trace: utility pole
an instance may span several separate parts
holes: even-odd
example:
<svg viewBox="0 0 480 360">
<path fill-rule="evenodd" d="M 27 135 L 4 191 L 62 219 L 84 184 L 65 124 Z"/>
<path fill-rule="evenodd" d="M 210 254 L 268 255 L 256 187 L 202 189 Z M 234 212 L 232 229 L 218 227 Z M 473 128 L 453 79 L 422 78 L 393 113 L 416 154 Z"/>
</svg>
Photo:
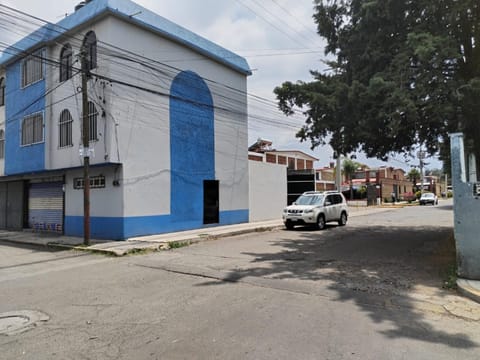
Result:
<svg viewBox="0 0 480 360">
<path fill-rule="evenodd" d="M 337 191 L 341 192 L 342 191 L 341 186 L 341 178 L 342 180 L 341 173 L 341 156 L 339 152 L 337 150 L 334 154 L 334 158 L 336 155 L 336 187 Z"/>
<path fill-rule="evenodd" d="M 417 156 L 419 160 L 420 164 L 420 174 L 421 180 L 420 178 L 421 184 L 421 194 L 423 194 L 424 190 L 424 175 L 423 168 L 424 164 L 423 160 L 425 159 L 426 154 L 425 152 L 420 150 L 419 152 L 418 150 Z"/>
<path fill-rule="evenodd" d="M 84 246 L 90 246 L 90 192 L 89 169 L 89 117 L 88 94 L 87 90 L 89 67 L 87 59 L 87 53 L 85 45 L 81 48 L 81 60 L 82 92 L 82 116 L 83 120 L 82 125 L 83 132 L 82 130 L 83 145 L 82 154 L 84 162 L 83 172 L 84 186 Z"/>
</svg>

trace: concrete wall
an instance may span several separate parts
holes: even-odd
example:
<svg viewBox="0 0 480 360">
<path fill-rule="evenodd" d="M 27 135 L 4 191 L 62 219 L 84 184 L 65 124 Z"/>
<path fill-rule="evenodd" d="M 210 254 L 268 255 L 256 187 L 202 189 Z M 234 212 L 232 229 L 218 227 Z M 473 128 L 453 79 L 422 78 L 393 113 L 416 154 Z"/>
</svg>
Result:
<svg viewBox="0 0 480 360">
<path fill-rule="evenodd" d="M 69 235 L 82 235 L 83 191 L 73 189 L 73 178 L 81 176 L 82 159 L 79 154 L 81 143 L 81 111 L 82 97 L 78 90 L 81 86 L 80 65 L 77 59 L 85 34 L 93 29 L 97 38 L 97 68 L 91 72 L 103 76 L 105 80 L 93 77 L 88 81 L 88 96 L 96 105 L 98 113 L 98 141 L 90 142 L 94 152 L 91 157 L 92 176 L 99 171 L 107 177 L 107 188 L 92 190 L 91 216 L 92 220 L 92 237 L 122 238 L 205 226 L 198 212 L 203 203 L 203 180 L 218 180 L 220 185 L 220 224 L 247 222 L 249 209 L 248 197 L 247 118 L 246 75 L 147 30 L 112 16 L 106 16 L 78 31 L 58 40 L 46 50 L 48 58 L 59 61 L 62 48 L 67 42 L 73 50 L 73 78 L 60 83 L 59 65 L 47 63 L 46 79 L 40 83 L 42 95 L 48 89 L 54 89 L 41 104 L 45 112 L 45 143 L 40 146 L 42 151 L 31 158 L 43 165 L 32 170 L 60 170 L 66 172 L 65 232 Z M 184 101 L 172 118 L 172 98 L 170 94 L 175 80 L 187 73 L 199 80 L 183 86 L 193 99 L 211 99 L 207 105 Z M 211 114 L 211 122 L 206 132 L 199 131 L 199 126 L 190 126 L 182 130 L 172 130 L 172 123 L 181 124 L 191 113 L 206 106 Z M 59 148 L 59 120 L 61 112 L 68 109 L 73 117 L 73 146 Z M 176 221 L 172 216 L 173 203 L 179 209 L 191 203 L 196 207 L 196 220 L 190 221 L 191 212 L 185 211 Z M 172 202 L 172 187 L 180 177 L 183 187 L 174 189 L 180 198 Z M 194 200 L 187 190 L 194 183 L 196 188 Z M 191 121 L 199 124 L 205 111 Z M 172 160 L 181 160 L 174 169 L 175 177 L 172 171 Z M 181 159 L 189 153 L 192 158 L 190 162 Z M 206 166 L 211 170 L 206 175 L 200 173 Z M 10 151 L 17 151 L 18 144 L 11 144 Z M 208 134 L 207 144 L 198 142 Z M 203 151 L 202 145 L 208 145 L 210 152 Z M 113 180 L 118 181 L 119 186 L 112 187 Z M 180 141 L 172 143 L 172 136 Z M 18 68 L 12 72 L 18 76 Z M 142 56 L 156 61 L 141 59 Z"/>
<path fill-rule="evenodd" d="M 95 167 L 90 169 L 90 176 L 92 177 L 101 175 L 105 176 L 105 188 L 91 189 L 90 196 L 91 236 L 94 238 L 124 239 L 123 200 L 123 186 L 114 186 L 114 181 L 121 177 L 121 166 L 113 165 L 115 166 Z M 67 171 L 65 178 L 65 216 L 64 227 L 66 235 L 75 236 L 83 236 L 83 189 L 74 189 L 74 178 L 83 178 L 83 169 Z"/>
<path fill-rule="evenodd" d="M 457 255 L 457 272 L 460 277 L 476 280 L 480 280 L 480 243 L 478 235 L 480 232 L 480 197 L 474 194 L 474 184 L 467 182 L 463 138 L 463 134 L 458 133 L 451 135 L 452 180 L 454 199 L 454 227 Z"/>
<path fill-rule="evenodd" d="M 104 220 L 107 227 L 111 222 L 106 217 L 122 216 L 124 237 L 187 229 L 204 226 L 199 212 L 203 204 L 203 180 L 218 180 L 220 184 L 220 224 L 248 222 L 247 104 L 245 76 L 184 47 L 160 37 L 156 34 L 113 17 L 107 17 L 67 40 L 77 54 L 85 33 L 91 30 L 95 31 L 100 48 L 106 43 L 131 51 L 132 56 L 124 52 L 99 50 L 96 73 L 111 78 L 111 82 L 89 81 L 89 96 L 98 106 L 104 117 L 99 117 L 99 128 L 104 129 L 98 142 L 94 143 L 95 153 L 92 163 L 122 163 L 120 185 L 112 192 L 105 188 L 105 203 L 114 202 L 121 198 L 123 213 L 97 211 L 99 224 Z M 53 103 L 51 122 L 56 125 L 61 111 L 67 107 L 74 117 L 74 145 L 70 148 L 58 149 L 58 126 L 50 126 L 51 136 L 49 166 L 53 168 L 80 166 L 82 162 L 78 154 L 80 142 L 80 95 L 70 97 L 79 85 L 80 77 L 77 76 L 61 85 L 49 100 Z M 192 113 L 192 109 L 182 110 L 185 104 L 181 105 L 172 117 L 172 99 L 170 95 L 174 81 L 187 72 L 199 80 L 190 84 L 190 97 L 195 98 L 203 92 L 211 98 L 212 125 L 208 134 L 198 133 L 200 127 L 194 126 L 181 130 L 172 127 L 172 121 L 180 125 Z M 74 220 L 82 214 L 83 208 L 69 204 L 66 208 L 66 216 Z M 171 215 L 184 203 L 185 213 L 176 219 Z M 54 68 L 50 82 L 58 85 L 59 71 Z M 52 50 L 53 56 L 59 58 L 64 41 Z M 135 54 L 158 60 L 158 63 L 144 62 Z M 209 138 L 208 144 L 199 144 L 199 137 L 194 134 Z M 196 191 L 193 198 L 187 190 L 194 182 Z M 200 174 L 200 167 L 212 169 L 207 176 Z M 179 178 L 184 190 L 172 188 Z M 183 166 L 172 169 L 172 159 Z M 209 145 L 210 153 L 201 150 L 203 145 Z M 92 205 L 92 217 L 95 222 L 94 207 L 104 204 Z M 179 199 L 172 201 L 172 189 Z M 196 211 L 186 211 L 193 205 Z M 172 137 L 180 140 L 172 143 Z M 203 84 L 201 89 L 194 84 Z M 182 158 L 193 158 L 186 162 Z"/>
<path fill-rule="evenodd" d="M 49 47 L 49 58 L 59 62 L 61 51 L 64 45 L 68 44 L 72 47 L 73 57 L 73 78 L 60 83 L 60 70 L 58 64 L 48 64 L 47 89 L 56 89 L 47 96 L 47 102 L 53 106 L 47 108 L 45 133 L 46 141 L 46 169 L 61 169 L 81 166 L 83 162 L 79 154 L 79 150 L 82 145 L 82 94 L 77 91 L 81 88 L 81 76 L 78 72 L 80 68 L 79 55 L 83 40 L 87 32 L 94 31 L 97 37 L 98 44 L 97 59 L 97 67 L 91 72 L 108 77 L 111 60 L 115 60 L 110 55 L 106 54 L 100 41 L 103 41 L 108 30 L 106 22 L 101 21 L 57 42 L 55 46 Z M 91 164 L 99 164 L 115 162 L 112 157 L 117 158 L 115 150 L 117 146 L 115 135 L 115 120 L 111 117 L 106 117 L 107 111 L 112 106 L 108 101 L 108 87 L 107 82 L 92 77 L 88 82 L 88 98 L 95 104 L 99 114 L 97 119 L 98 141 L 94 141 L 89 144 L 94 151 L 90 160 Z M 65 109 L 69 110 L 73 119 L 73 129 L 72 133 L 73 145 L 69 147 L 59 148 L 59 124 L 60 114 Z"/>
<path fill-rule="evenodd" d="M 114 83 L 109 89 L 107 116 L 115 119 L 120 147 L 111 153 L 119 153 L 119 158 L 114 160 L 124 163 L 124 191 L 125 217 L 132 217 L 145 228 L 149 228 L 151 232 L 168 231 L 202 226 L 201 222 L 187 224 L 186 218 L 172 226 L 165 217 L 172 213 L 172 179 L 182 177 L 185 183 L 203 181 L 203 175 L 196 170 L 196 162 L 206 165 L 214 162 L 211 166 L 214 171 L 205 178 L 218 180 L 220 184 L 220 224 L 248 222 L 248 210 L 247 119 L 246 80 L 245 76 L 186 48 L 145 30 L 115 18 L 111 17 L 103 21 L 108 24 L 105 41 L 149 58 L 158 59 L 158 63 L 150 64 L 160 71 L 150 69 L 147 65 L 136 64 L 127 59 L 118 58 L 109 68 L 110 76 L 153 91 L 149 92 Z M 172 126 L 172 100 L 169 96 L 174 80 L 186 72 L 192 73 L 196 79 L 203 79 L 189 91 L 209 92 L 213 106 L 213 136 L 212 153 L 196 148 L 195 153 L 189 153 L 192 143 L 197 141 L 194 126 L 180 135 Z M 175 168 L 175 174 L 171 173 L 172 150 L 182 152 L 182 145 L 185 152 L 173 155 L 179 157 L 195 154 L 195 160 L 190 169 L 186 163 L 182 169 Z M 173 112 L 180 122 L 190 116 L 191 110 Z M 172 130 L 174 138 L 182 137 L 176 146 L 172 141 Z M 198 204 L 202 197 L 200 192 L 200 197 L 194 201 Z"/>
<path fill-rule="evenodd" d="M 249 191 L 250 208 L 249 221 L 253 222 L 258 221 L 274 219 L 280 219 L 282 214 L 283 209 L 287 204 L 287 167 L 283 165 L 279 165 L 267 163 L 262 163 L 255 161 L 249 161 L 249 171 L 250 187 Z"/>
<path fill-rule="evenodd" d="M 0 106 L 0 130 L 3 130 L 4 132 L 4 137 L 5 135 L 5 124 L 6 126 L 5 117 L 5 104 L 4 106 Z M 3 176 L 4 174 L 4 165 L 5 163 L 4 158 L 2 159 L 0 159 L 0 176 Z M 4 77 L 4 81 L 6 81 L 5 76 L 5 71 L 0 70 L 0 78 Z M 7 91 L 5 88 L 5 95 Z"/>
<path fill-rule="evenodd" d="M 43 116 L 44 126 L 46 121 L 45 114 L 45 100 L 44 96 L 46 89 L 46 83 L 45 79 L 35 82 L 22 88 L 22 59 L 14 63 L 7 67 L 6 86 L 6 104 L 5 109 L 6 125 L 5 138 L 6 136 L 5 151 L 5 175 L 21 174 L 30 172 L 41 171 L 45 169 L 45 141 L 39 143 L 23 146 L 21 145 L 22 125 L 24 117 L 39 113 Z"/>
</svg>

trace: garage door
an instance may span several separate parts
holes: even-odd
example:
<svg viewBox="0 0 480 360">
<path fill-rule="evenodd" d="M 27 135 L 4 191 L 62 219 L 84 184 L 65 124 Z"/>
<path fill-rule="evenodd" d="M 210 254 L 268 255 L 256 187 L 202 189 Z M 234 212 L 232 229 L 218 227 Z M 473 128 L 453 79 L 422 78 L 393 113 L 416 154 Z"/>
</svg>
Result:
<svg viewBox="0 0 480 360">
<path fill-rule="evenodd" d="M 29 190 L 28 213 L 28 220 L 30 228 L 40 231 L 63 232 L 64 198 L 63 183 L 59 182 L 50 182 L 48 183 L 31 183 Z"/>
</svg>

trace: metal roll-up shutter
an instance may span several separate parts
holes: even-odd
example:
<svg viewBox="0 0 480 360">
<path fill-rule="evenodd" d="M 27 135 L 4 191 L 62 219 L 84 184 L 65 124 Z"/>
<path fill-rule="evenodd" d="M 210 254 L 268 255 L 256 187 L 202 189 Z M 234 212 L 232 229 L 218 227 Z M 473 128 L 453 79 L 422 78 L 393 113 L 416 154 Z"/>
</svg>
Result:
<svg viewBox="0 0 480 360">
<path fill-rule="evenodd" d="M 36 230 L 42 231 L 63 232 L 63 216 L 64 212 L 63 208 L 64 204 L 64 200 L 63 183 L 59 182 L 46 182 L 44 183 L 31 183 L 29 188 L 28 215 L 29 227 Z"/>
</svg>

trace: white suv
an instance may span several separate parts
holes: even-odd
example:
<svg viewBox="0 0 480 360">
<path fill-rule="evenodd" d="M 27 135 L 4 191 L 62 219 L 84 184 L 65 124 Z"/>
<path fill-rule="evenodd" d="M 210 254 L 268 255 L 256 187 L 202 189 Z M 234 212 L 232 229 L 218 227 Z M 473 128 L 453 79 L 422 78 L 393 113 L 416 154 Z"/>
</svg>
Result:
<svg viewBox="0 0 480 360">
<path fill-rule="evenodd" d="M 314 225 L 320 230 L 324 229 L 327 222 L 336 221 L 341 226 L 346 225 L 348 217 L 348 209 L 346 201 L 344 197 L 340 192 L 334 191 L 328 191 L 324 192 L 305 192 L 291 205 L 286 207 L 283 211 L 282 219 L 287 229 L 291 230 L 296 225 Z"/>
</svg>

